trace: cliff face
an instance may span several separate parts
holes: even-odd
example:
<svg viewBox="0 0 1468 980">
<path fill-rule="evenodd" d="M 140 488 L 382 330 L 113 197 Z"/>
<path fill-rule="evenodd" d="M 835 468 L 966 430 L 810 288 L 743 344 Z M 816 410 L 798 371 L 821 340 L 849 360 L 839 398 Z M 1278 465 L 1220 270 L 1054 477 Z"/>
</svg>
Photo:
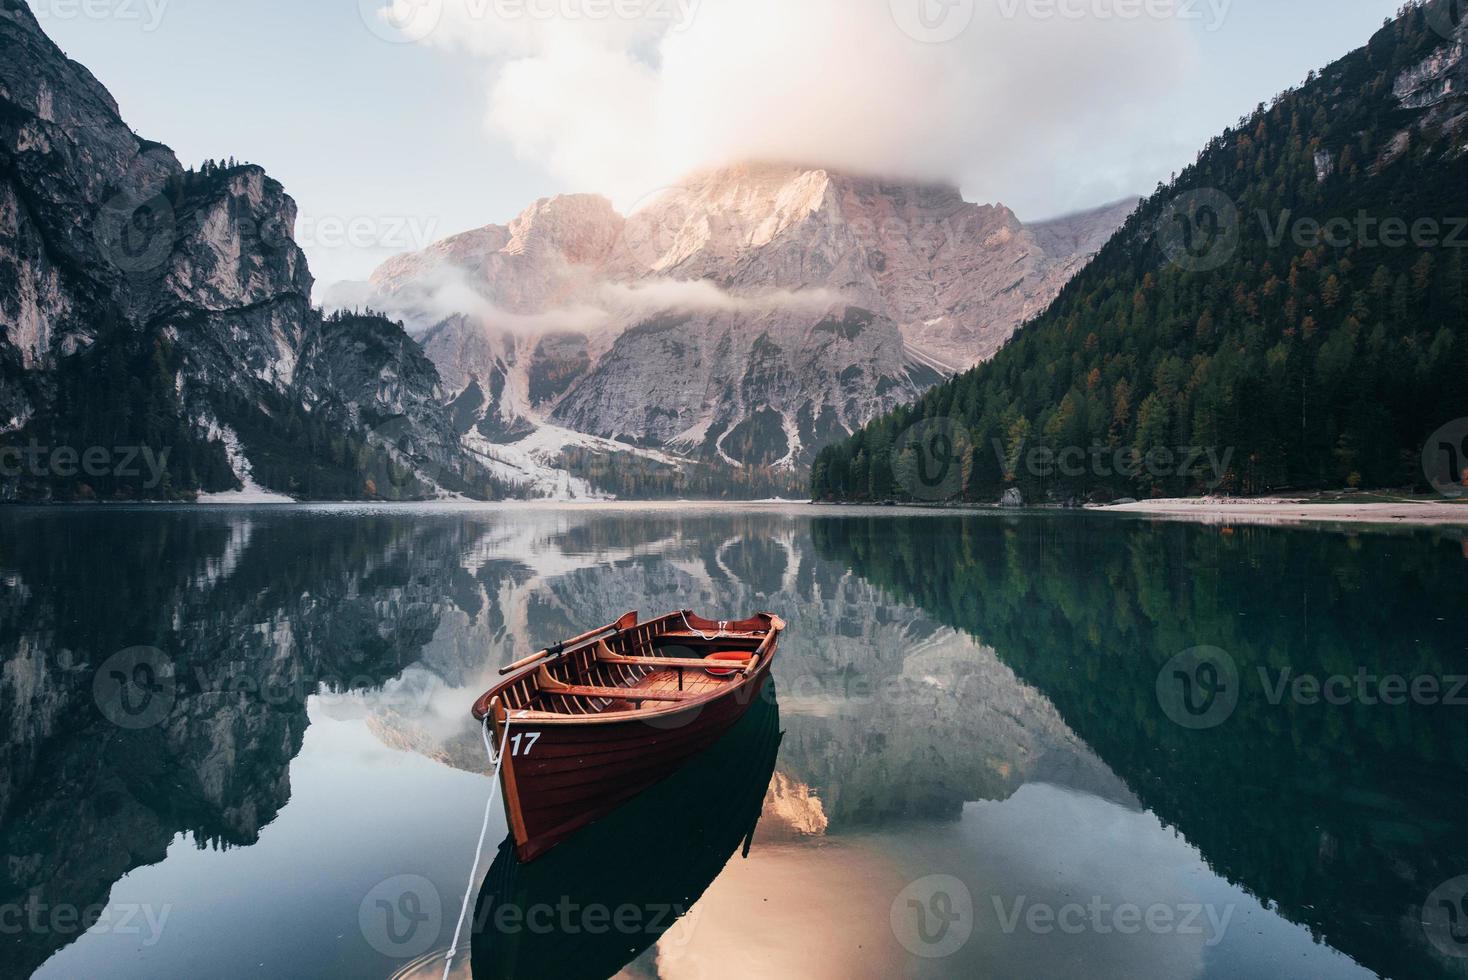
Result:
<svg viewBox="0 0 1468 980">
<path fill-rule="evenodd" d="M 1044 308 L 1074 271 L 1101 245 L 1093 236 L 1054 234 L 1054 230 L 1079 223 L 1077 218 L 1026 227 L 1006 206 L 970 204 L 951 186 L 895 183 L 822 170 L 753 165 L 701 173 L 661 195 L 629 219 L 629 241 L 656 274 L 774 291 L 829 290 L 850 303 L 892 320 L 913 357 L 950 374 L 983 361 L 1024 321 Z M 1102 242 L 1130 210 L 1123 204 L 1088 214 L 1089 223 L 1103 227 Z"/>
<path fill-rule="evenodd" d="M 119 266 L 108 260 L 108 247 L 117 243 L 120 221 L 109 232 L 96 220 L 105 203 L 116 200 L 121 184 L 158 185 L 181 170 L 168 150 L 139 140 L 119 119 L 116 103 L 85 68 L 65 58 L 44 36 L 24 3 L 7 0 L 0 4 L 0 43 L 7 57 L 0 59 L 0 238 L 0 319 L 4 329 L 3 349 L 15 380 L 21 370 L 55 365 L 55 359 L 93 344 L 101 327 L 96 313 L 105 302 L 133 314 L 146 305 Z M 34 411 L 34 392 L 7 383 L 0 430 L 17 429 Z"/>
<path fill-rule="evenodd" d="M 0 440 L 77 449 L 126 443 L 169 454 L 163 482 L 147 487 L 110 474 L 83 483 L 47 472 L 0 477 L 0 497 L 183 496 L 198 490 L 230 490 L 254 478 L 275 491 L 357 498 L 375 473 L 409 461 L 412 477 L 392 481 L 402 496 L 430 496 L 445 491 L 487 493 L 487 480 L 445 433 L 436 372 L 415 345 L 374 342 L 397 327 L 365 317 L 325 324 L 309 302 L 313 279 L 293 236 L 297 208 L 281 186 L 257 166 L 210 166 L 186 171 L 167 147 L 138 138 L 123 121 L 115 101 L 86 69 L 62 55 L 20 0 L 0 2 L 0 238 Z M 326 459 L 307 436 L 314 407 L 328 401 L 381 418 L 394 417 L 413 446 L 405 449 L 370 427 L 356 426 L 333 434 L 366 450 Z M 362 344 L 338 343 L 333 337 L 356 327 L 365 333 Z M 324 352 L 346 359 L 328 370 L 320 361 Z M 308 355 L 315 369 L 303 380 L 299 369 Z M 361 385 L 362 375 L 380 376 L 381 385 Z M 337 378 L 351 379 L 346 390 L 331 387 Z"/>
<path fill-rule="evenodd" d="M 803 467 L 820 447 L 917 395 L 946 375 L 986 359 L 1027 319 L 1040 311 L 1126 215 L 1127 203 L 1054 222 L 1025 227 L 1006 207 L 969 204 L 951 187 L 896 184 L 815 169 L 776 165 L 746 165 L 699 173 L 643 202 L 624 218 L 599 196 L 571 195 L 539 201 L 508 226 L 479 229 L 383 264 L 364 289 L 340 294 L 400 313 L 416 330 L 452 392 L 475 388 L 477 410 L 467 438 L 488 453 L 538 434 L 553 450 L 600 439 L 728 465 Z"/>
</svg>

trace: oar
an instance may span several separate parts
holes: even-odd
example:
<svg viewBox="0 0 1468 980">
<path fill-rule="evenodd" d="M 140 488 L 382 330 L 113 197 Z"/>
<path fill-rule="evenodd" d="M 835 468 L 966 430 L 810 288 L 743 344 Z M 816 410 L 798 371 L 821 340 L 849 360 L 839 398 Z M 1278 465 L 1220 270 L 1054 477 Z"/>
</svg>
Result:
<svg viewBox="0 0 1468 980">
<path fill-rule="evenodd" d="M 611 624 L 562 642 L 500 669 L 499 674 L 503 676 L 521 670 L 547 658 L 556 657 L 575 650 L 605 637 L 620 632 L 620 625 Z"/>
</svg>

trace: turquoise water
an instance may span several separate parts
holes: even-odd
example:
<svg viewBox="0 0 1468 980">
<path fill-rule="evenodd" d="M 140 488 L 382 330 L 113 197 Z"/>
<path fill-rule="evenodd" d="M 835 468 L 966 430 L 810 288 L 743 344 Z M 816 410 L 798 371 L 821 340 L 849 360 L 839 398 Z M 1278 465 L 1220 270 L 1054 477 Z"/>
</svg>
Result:
<svg viewBox="0 0 1468 980">
<path fill-rule="evenodd" d="M 515 866 L 496 801 L 454 972 L 464 976 L 753 976 L 1420 977 L 1468 975 L 1468 681 L 1467 547 L 1462 531 L 1221 527 L 1090 515 L 970 516 L 794 507 L 13 509 L 0 511 L 0 976 L 438 976 L 454 933 L 492 783 L 468 707 L 505 662 L 635 608 L 648 615 L 687 606 L 721 619 L 771 609 L 789 621 L 769 699 L 704 760 L 535 864 Z"/>
</svg>

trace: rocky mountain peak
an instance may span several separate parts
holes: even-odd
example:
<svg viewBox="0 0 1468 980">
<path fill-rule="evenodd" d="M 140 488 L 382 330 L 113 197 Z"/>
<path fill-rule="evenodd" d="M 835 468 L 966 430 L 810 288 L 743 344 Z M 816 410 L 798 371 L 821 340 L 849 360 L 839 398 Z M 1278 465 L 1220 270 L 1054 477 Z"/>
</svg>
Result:
<svg viewBox="0 0 1468 980">
<path fill-rule="evenodd" d="M 465 439 L 484 457 L 534 466 L 556 464 L 563 448 L 600 440 L 735 466 L 799 467 L 824 443 L 858 426 L 874 412 L 914 398 L 939 378 L 985 359 L 1044 306 L 1125 215 L 1111 210 L 1088 222 L 1026 226 L 1005 206 L 970 203 L 953 185 L 896 181 L 805 165 L 749 162 L 697 171 L 633 204 L 625 220 L 599 195 L 567 195 L 539 200 L 506 227 L 490 226 L 386 263 L 373 275 L 371 304 L 407 318 L 453 392 L 473 395 L 460 403 Z M 539 461 L 516 453 L 533 443 Z"/>
<path fill-rule="evenodd" d="M 828 172 L 771 164 L 745 164 L 695 172 L 676 185 L 656 192 L 635 208 L 629 222 L 629 238 L 635 252 L 649 270 L 660 273 L 678 270 L 696 258 L 705 265 L 728 262 L 745 250 L 766 247 L 791 227 L 809 218 L 825 205 L 830 181 Z"/>
<path fill-rule="evenodd" d="M 848 246 L 917 219 L 930 220 L 951 216 L 967 206 L 957 188 L 950 185 L 901 183 L 847 174 L 823 168 L 773 163 L 745 163 L 695 172 L 674 186 L 657 191 L 635 206 L 628 220 L 628 238 L 633 251 L 647 268 L 659 274 L 698 275 L 749 253 L 783 243 L 820 242 Z"/>
<path fill-rule="evenodd" d="M 541 199 L 519 215 L 508 225 L 509 239 L 502 249 L 509 255 L 548 250 L 569 263 L 583 265 L 605 263 L 621 241 L 623 220 L 607 198 L 594 194 L 568 194 Z"/>
</svg>

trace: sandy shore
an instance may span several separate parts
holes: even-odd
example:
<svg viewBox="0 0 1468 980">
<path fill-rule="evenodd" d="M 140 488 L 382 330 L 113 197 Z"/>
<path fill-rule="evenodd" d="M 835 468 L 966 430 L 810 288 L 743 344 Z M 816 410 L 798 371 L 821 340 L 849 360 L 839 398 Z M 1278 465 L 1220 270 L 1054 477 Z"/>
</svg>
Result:
<svg viewBox="0 0 1468 980">
<path fill-rule="evenodd" d="M 1468 504 L 1446 501 L 1321 501 L 1309 498 L 1174 498 L 1143 501 L 1135 503 L 1087 508 L 1106 513 L 1149 515 L 1218 523 L 1289 524 L 1308 522 L 1444 525 L 1468 525 Z"/>
</svg>

